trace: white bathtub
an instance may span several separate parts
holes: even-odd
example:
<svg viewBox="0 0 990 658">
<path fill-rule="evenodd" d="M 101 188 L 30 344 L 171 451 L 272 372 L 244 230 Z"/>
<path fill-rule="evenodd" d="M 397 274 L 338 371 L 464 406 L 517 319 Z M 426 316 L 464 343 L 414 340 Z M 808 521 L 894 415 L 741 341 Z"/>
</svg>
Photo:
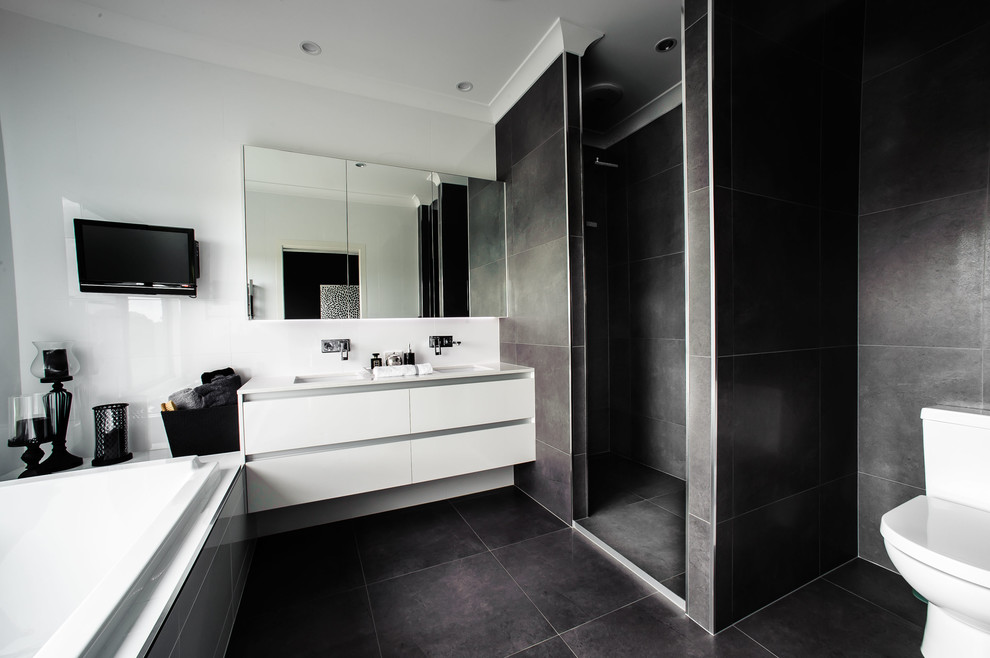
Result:
<svg viewBox="0 0 990 658">
<path fill-rule="evenodd" d="M 203 541 L 189 535 L 206 532 L 215 517 L 221 471 L 217 463 L 190 457 L 83 470 L 26 480 L 0 483 L 0 658 L 27 656 L 52 657 L 135 655 L 150 642 Z M 142 618 L 146 637 L 128 637 L 134 627 Z M 144 612 L 153 597 L 166 609 Z M 160 593 L 164 580 L 171 581 L 171 591 Z"/>
</svg>

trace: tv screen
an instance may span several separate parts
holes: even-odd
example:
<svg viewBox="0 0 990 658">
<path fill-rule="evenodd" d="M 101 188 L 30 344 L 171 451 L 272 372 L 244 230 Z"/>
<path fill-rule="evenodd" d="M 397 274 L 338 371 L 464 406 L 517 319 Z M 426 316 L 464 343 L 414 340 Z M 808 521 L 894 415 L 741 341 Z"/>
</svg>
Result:
<svg viewBox="0 0 990 658">
<path fill-rule="evenodd" d="M 102 221 L 76 218 L 74 222 L 77 262 L 81 292 L 97 292 L 131 294 L 171 294 L 196 296 L 196 279 L 198 275 L 197 246 L 193 229 Z"/>
</svg>

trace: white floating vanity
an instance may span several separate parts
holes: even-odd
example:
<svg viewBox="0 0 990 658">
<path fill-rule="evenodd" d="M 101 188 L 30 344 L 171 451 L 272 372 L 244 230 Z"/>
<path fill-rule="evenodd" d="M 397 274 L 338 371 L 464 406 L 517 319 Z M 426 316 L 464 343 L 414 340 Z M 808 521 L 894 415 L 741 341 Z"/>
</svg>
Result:
<svg viewBox="0 0 990 658">
<path fill-rule="evenodd" d="M 375 380 L 365 371 L 341 374 L 253 378 L 238 391 L 242 450 L 245 454 L 249 512 L 255 512 L 380 490 L 499 468 L 535 460 L 535 390 L 533 369 L 507 364 L 455 366 L 426 375 Z"/>
</svg>

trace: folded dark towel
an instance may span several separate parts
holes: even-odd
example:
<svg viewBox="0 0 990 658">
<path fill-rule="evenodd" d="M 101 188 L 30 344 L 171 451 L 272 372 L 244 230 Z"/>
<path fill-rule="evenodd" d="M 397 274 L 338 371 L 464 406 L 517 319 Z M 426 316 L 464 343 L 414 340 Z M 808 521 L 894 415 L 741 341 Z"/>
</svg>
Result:
<svg viewBox="0 0 990 658">
<path fill-rule="evenodd" d="M 230 366 L 222 369 L 203 373 L 202 372 L 201 379 L 202 384 L 208 384 L 216 378 L 220 376 L 227 376 L 234 375 L 235 372 Z"/>
<path fill-rule="evenodd" d="M 237 374 L 215 377 L 210 383 L 199 386 L 193 390 L 201 396 L 205 407 L 212 407 L 236 404 L 237 401 L 236 394 L 237 389 L 241 386 L 241 379 Z"/>
<path fill-rule="evenodd" d="M 177 410 L 190 409 L 200 409 L 205 406 L 203 397 L 199 391 L 195 389 L 187 388 L 170 394 L 169 399 Z"/>
</svg>

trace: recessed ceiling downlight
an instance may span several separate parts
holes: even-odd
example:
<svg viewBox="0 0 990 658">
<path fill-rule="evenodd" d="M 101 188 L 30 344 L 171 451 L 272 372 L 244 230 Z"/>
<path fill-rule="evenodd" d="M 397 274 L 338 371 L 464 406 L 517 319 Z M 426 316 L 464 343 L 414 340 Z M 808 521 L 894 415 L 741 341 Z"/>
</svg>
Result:
<svg viewBox="0 0 990 658">
<path fill-rule="evenodd" d="M 304 41 L 300 43 L 300 49 L 305 53 L 309 55 L 315 56 L 321 54 L 322 49 L 320 45 L 312 41 Z"/>
<path fill-rule="evenodd" d="M 470 92 L 473 88 L 473 83 L 467 81 L 463 81 L 456 85 L 457 89 L 462 92 Z"/>
<path fill-rule="evenodd" d="M 658 52 L 667 52 L 673 49 L 677 44 L 677 39 L 670 37 L 672 38 L 665 38 L 657 42 L 654 49 Z"/>
</svg>

